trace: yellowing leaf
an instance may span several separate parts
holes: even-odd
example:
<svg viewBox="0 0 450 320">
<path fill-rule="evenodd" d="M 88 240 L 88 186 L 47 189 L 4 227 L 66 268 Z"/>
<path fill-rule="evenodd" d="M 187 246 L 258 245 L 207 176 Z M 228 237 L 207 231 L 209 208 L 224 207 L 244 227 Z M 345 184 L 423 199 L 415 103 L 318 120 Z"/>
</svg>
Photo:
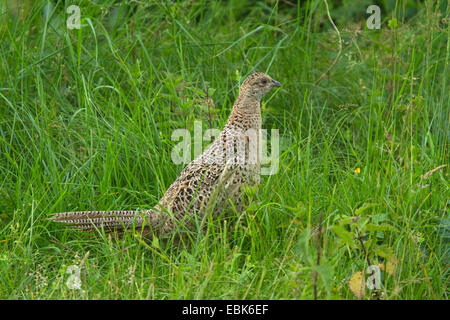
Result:
<svg viewBox="0 0 450 320">
<path fill-rule="evenodd" d="M 359 272 L 354 273 L 350 279 L 348 284 L 350 289 L 355 296 L 359 299 L 363 299 L 365 295 L 365 279 L 364 275 L 362 271 L 357 271 Z"/>
<path fill-rule="evenodd" d="M 441 169 L 446 167 L 448 165 L 441 165 L 429 171 L 422 176 L 423 179 L 427 179 L 435 172 Z"/>
<path fill-rule="evenodd" d="M 377 265 L 379 268 L 392 276 L 395 276 L 396 274 L 396 270 L 398 265 L 398 261 L 397 260 L 393 260 L 391 261 L 387 261 L 386 264 L 379 263 Z"/>
<path fill-rule="evenodd" d="M 303 226 L 303 223 L 299 220 L 295 218 L 296 219 L 290 219 L 290 222 L 296 224 L 300 226 Z"/>
<path fill-rule="evenodd" d="M 386 272 L 393 276 L 397 275 L 396 274 L 396 271 L 398 263 L 398 261 L 396 260 L 394 261 L 387 261 L 386 266 Z"/>
</svg>

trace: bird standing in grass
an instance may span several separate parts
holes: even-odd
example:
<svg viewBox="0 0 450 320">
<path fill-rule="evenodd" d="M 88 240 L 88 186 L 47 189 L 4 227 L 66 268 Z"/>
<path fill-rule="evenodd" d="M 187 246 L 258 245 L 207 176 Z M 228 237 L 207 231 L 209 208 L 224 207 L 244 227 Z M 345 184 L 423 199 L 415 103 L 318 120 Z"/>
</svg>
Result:
<svg viewBox="0 0 450 320">
<path fill-rule="evenodd" d="M 82 230 L 92 230 L 104 228 L 106 230 L 125 230 L 132 227 L 146 234 L 151 233 L 162 235 L 176 231 L 177 227 L 188 228 L 192 226 L 197 218 L 201 220 L 207 215 L 211 214 L 217 208 L 223 208 L 228 199 L 232 199 L 235 203 L 239 204 L 242 198 L 238 196 L 241 188 L 246 185 L 254 185 L 259 183 L 260 175 L 260 155 L 261 111 L 260 104 L 262 97 L 274 87 L 281 87 L 280 83 L 263 73 L 253 73 L 243 82 L 231 113 L 225 126 L 213 143 L 199 156 L 184 168 L 177 179 L 173 182 L 159 202 L 153 209 L 140 211 L 88 211 L 55 213 L 51 220 L 64 223 Z"/>
</svg>

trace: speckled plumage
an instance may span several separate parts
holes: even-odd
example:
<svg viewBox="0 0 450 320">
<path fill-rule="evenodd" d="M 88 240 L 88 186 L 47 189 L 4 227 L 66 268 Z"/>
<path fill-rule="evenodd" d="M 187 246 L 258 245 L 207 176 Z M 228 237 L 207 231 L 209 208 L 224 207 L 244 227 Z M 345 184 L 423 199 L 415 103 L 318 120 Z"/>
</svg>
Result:
<svg viewBox="0 0 450 320">
<path fill-rule="evenodd" d="M 171 185 L 155 207 L 151 210 L 137 211 L 89 211 L 56 213 L 50 220 L 66 223 L 74 227 L 85 230 L 91 230 L 98 228 L 121 230 L 126 229 L 132 226 L 141 231 L 162 235 L 175 231 L 178 226 L 190 228 L 194 219 L 202 219 L 207 212 L 219 212 L 229 198 L 239 205 L 241 198 L 238 194 L 242 186 L 258 184 L 260 177 L 260 141 L 261 119 L 260 102 L 263 96 L 274 87 L 281 85 L 264 73 L 253 73 L 242 84 L 237 98 L 227 122 L 224 128 L 214 142 L 199 156 L 184 168 L 178 177 Z"/>
</svg>

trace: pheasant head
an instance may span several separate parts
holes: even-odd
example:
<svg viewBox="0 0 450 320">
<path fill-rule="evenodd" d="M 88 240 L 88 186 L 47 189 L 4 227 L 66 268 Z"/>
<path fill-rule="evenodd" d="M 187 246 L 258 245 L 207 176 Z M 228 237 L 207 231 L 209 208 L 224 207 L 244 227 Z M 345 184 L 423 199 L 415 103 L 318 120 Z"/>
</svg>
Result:
<svg viewBox="0 0 450 320">
<path fill-rule="evenodd" d="M 254 73 L 247 77 L 247 79 L 241 84 L 239 95 L 242 97 L 254 99 L 260 101 L 265 94 L 275 87 L 281 87 L 281 84 L 266 74 L 260 72 Z"/>
</svg>

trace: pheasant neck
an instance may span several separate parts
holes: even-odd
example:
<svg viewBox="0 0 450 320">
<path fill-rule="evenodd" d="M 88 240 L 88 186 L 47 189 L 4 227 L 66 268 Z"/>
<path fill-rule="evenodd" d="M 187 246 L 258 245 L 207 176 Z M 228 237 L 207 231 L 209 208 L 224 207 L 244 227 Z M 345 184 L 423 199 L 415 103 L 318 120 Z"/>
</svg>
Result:
<svg viewBox="0 0 450 320">
<path fill-rule="evenodd" d="M 254 98 L 242 95 L 239 95 L 236 101 L 229 118 L 226 126 L 233 126 L 238 127 L 242 130 L 254 129 L 258 130 L 261 129 L 261 118 L 260 101 Z"/>
</svg>

